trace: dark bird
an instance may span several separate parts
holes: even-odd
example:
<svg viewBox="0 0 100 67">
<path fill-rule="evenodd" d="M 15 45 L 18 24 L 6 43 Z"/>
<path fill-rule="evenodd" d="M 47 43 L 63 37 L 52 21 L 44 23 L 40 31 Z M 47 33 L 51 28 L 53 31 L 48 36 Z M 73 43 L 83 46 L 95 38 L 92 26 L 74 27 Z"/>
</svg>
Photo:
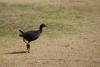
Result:
<svg viewBox="0 0 100 67">
<path fill-rule="evenodd" d="M 38 39 L 42 32 L 44 27 L 48 27 L 44 24 L 41 24 L 38 30 L 36 30 L 24 32 L 21 30 L 18 31 L 22 34 L 19 34 L 19 36 L 23 38 L 23 40 L 26 44 L 27 50 L 29 54 L 30 50 L 30 43 L 29 45 L 30 42 L 35 40 Z"/>
</svg>

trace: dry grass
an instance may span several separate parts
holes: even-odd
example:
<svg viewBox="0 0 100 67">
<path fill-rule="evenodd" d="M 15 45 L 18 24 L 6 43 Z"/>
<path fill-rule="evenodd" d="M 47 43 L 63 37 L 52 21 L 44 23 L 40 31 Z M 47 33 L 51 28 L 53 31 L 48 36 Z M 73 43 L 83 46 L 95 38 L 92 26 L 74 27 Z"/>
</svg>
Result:
<svg viewBox="0 0 100 67">
<path fill-rule="evenodd" d="M 0 5 L 0 49 L 0 67 L 100 67 L 100 45 L 99 47 L 100 41 L 100 36 L 99 38 L 100 30 L 100 23 L 99 25 L 100 17 L 100 9 L 99 0 L 74 0 L 8 0 L 0 0 L 1 4 Z M 41 37 L 36 41 L 32 43 L 31 44 L 31 53 L 24 53 L 24 52 L 26 49 L 26 47 L 22 41 L 17 35 L 18 35 L 18 29 L 21 29 L 25 31 L 28 30 L 37 28 L 41 23 L 44 23 L 48 25 L 48 28 L 46 29 L 45 30 Z"/>
</svg>

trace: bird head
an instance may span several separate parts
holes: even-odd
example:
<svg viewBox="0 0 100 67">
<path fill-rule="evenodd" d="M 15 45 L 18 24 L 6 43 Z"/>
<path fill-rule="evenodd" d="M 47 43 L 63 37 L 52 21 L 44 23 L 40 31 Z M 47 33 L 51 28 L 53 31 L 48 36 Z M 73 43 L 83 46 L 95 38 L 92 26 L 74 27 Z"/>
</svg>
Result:
<svg viewBox="0 0 100 67">
<path fill-rule="evenodd" d="M 44 24 L 42 24 L 39 26 L 43 28 L 44 27 L 48 27 Z"/>
<path fill-rule="evenodd" d="M 41 24 L 40 27 L 41 32 L 43 28 L 48 26 L 44 25 L 46 24 Z"/>
</svg>

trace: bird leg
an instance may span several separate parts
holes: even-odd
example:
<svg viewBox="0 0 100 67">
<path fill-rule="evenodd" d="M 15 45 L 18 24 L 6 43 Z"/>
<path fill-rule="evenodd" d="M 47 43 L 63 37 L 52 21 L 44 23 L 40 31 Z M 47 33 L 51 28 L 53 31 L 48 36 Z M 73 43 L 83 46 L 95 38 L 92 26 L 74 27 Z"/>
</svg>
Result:
<svg viewBox="0 0 100 67">
<path fill-rule="evenodd" d="M 29 54 L 30 51 L 30 46 L 29 42 L 27 43 L 24 38 L 23 40 L 26 44 L 27 50 Z"/>
<path fill-rule="evenodd" d="M 26 46 L 27 46 L 27 50 L 29 54 L 30 52 L 30 44 L 28 42 Z"/>
<path fill-rule="evenodd" d="M 23 41 L 27 44 L 28 44 L 25 40 L 24 38 Z"/>
</svg>

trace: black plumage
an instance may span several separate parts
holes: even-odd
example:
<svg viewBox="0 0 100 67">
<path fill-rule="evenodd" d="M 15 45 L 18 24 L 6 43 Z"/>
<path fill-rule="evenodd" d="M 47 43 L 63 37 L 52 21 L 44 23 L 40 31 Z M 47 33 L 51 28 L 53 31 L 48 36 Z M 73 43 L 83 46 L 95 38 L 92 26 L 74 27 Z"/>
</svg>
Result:
<svg viewBox="0 0 100 67">
<path fill-rule="evenodd" d="M 33 31 L 35 30 L 31 31 L 24 32 L 20 30 L 19 30 L 21 34 L 19 36 L 23 38 L 23 40 L 27 45 L 27 49 L 29 53 L 30 51 L 30 43 L 29 45 L 30 42 L 35 40 L 38 39 L 42 32 L 44 27 L 48 27 L 44 24 L 41 24 L 39 28 L 39 30 L 37 30 Z"/>
</svg>

